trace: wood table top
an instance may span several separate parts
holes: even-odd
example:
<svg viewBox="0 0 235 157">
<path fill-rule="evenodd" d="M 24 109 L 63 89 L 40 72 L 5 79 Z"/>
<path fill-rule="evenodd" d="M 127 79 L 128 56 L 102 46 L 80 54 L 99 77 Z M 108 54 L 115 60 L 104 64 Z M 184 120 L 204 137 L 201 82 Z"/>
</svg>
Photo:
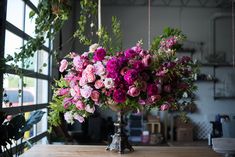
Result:
<svg viewBox="0 0 235 157">
<path fill-rule="evenodd" d="M 75 145 L 35 145 L 35 146 L 23 154 L 22 157 L 114 157 L 118 156 L 137 157 L 220 157 L 222 156 L 218 154 L 208 147 L 168 147 L 148 146 L 136 146 L 134 147 L 135 151 L 133 152 L 128 153 L 124 154 L 119 154 L 115 152 L 105 151 L 106 146 Z"/>
</svg>

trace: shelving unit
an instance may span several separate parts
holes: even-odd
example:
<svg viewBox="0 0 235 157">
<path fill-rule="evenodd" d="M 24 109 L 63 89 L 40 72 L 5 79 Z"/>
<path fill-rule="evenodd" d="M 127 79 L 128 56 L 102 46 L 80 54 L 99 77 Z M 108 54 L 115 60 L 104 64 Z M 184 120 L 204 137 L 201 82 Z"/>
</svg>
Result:
<svg viewBox="0 0 235 157">
<path fill-rule="evenodd" d="M 221 67 L 222 68 L 226 68 L 226 67 L 230 68 L 234 68 L 235 70 L 235 66 L 231 64 L 227 63 L 202 63 L 201 66 L 208 67 L 212 67 L 213 69 L 213 77 L 216 78 L 217 78 L 216 75 L 216 69 Z M 235 99 L 235 95 L 227 96 L 223 96 L 217 95 L 216 90 L 216 86 L 217 82 L 220 82 L 220 80 L 214 81 L 216 80 L 211 81 L 213 82 L 213 88 L 214 96 L 214 100 L 231 99 Z"/>
</svg>

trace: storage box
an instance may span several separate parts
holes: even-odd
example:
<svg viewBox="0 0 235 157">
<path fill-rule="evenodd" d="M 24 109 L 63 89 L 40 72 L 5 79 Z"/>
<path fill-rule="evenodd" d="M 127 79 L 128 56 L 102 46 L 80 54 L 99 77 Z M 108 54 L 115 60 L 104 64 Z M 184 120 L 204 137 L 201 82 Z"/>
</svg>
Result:
<svg viewBox="0 0 235 157">
<path fill-rule="evenodd" d="M 176 132 L 177 130 L 177 141 L 182 142 L 188 142 L 193 141 L 193 128 L 191 127 L 187 127 L 183 128 L 177 128 Z"/>
</svg>

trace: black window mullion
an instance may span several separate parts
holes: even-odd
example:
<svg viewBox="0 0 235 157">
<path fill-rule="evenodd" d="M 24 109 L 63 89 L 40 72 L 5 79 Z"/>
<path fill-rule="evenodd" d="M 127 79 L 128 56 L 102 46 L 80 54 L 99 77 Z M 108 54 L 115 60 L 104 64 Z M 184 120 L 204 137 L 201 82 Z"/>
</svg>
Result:
<svg viewBox="0 0 235 157">
<path fill-rule="evenodd" d="M 38 10 L 36 6 L 29 0 L 23 0 L 31 9 L 37 13 L 38 13 Z"/>
<path fill-rule="evenodd" d="M 28 39 L 33 38 L 27 34 L 12 24 L 10 22 L 6 21 L 6 29 L 20 37 L 24 39 L 25 40 L 30 40 Z M 48 52 L 50 51 L 50 49 L 44 45 L 43 44 L 42 49 Z"/>
<path fill-rule="evenodd" d="M 37 78 L 45 80 L 50 80 L 52 79 L 48 77 L 48 75 L 41 74 L 36 72 L 24 69 L 19 69 L 21 70 L 23 75 L 27 77 Z M 8 65 L 6 65 L 6 69 L 7 73 L 16 75 L 19 73 L 15 72 L 15 71 L 16 70 L 12 69 L 12 67 Z"/>
<path fill-rule="evenodd" d="M 5 30 L 6 16 L 7 0 L 1 0 L 0 3 L 0 58 L 4 58 L 5 37 Z M 2 88 L 3 90 L 3 73 L 0 68 L 0 108 L 2 108 L 2 101 L 3 95 L 2 95 L 3 93 Z M 2 68 L 3 65 L 1 65 Z M 4 63 L 0 63 L 2 64 Z"/>
</svg>

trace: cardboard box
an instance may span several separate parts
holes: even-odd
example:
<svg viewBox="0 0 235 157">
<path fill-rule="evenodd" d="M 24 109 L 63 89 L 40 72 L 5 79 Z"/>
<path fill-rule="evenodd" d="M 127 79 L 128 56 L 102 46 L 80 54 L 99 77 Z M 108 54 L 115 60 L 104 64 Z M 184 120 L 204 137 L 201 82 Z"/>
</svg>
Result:
<svg viewBox="0 0 235 157">
<path fill-rule="evenodd" d="M 176 132 L 177 130 L 177 141 L 182 142 L 189 142 L 193 141 L 193 128 L 191 127 L 186 127 L 182 128 L 177 128 Z"/>
</svg>

